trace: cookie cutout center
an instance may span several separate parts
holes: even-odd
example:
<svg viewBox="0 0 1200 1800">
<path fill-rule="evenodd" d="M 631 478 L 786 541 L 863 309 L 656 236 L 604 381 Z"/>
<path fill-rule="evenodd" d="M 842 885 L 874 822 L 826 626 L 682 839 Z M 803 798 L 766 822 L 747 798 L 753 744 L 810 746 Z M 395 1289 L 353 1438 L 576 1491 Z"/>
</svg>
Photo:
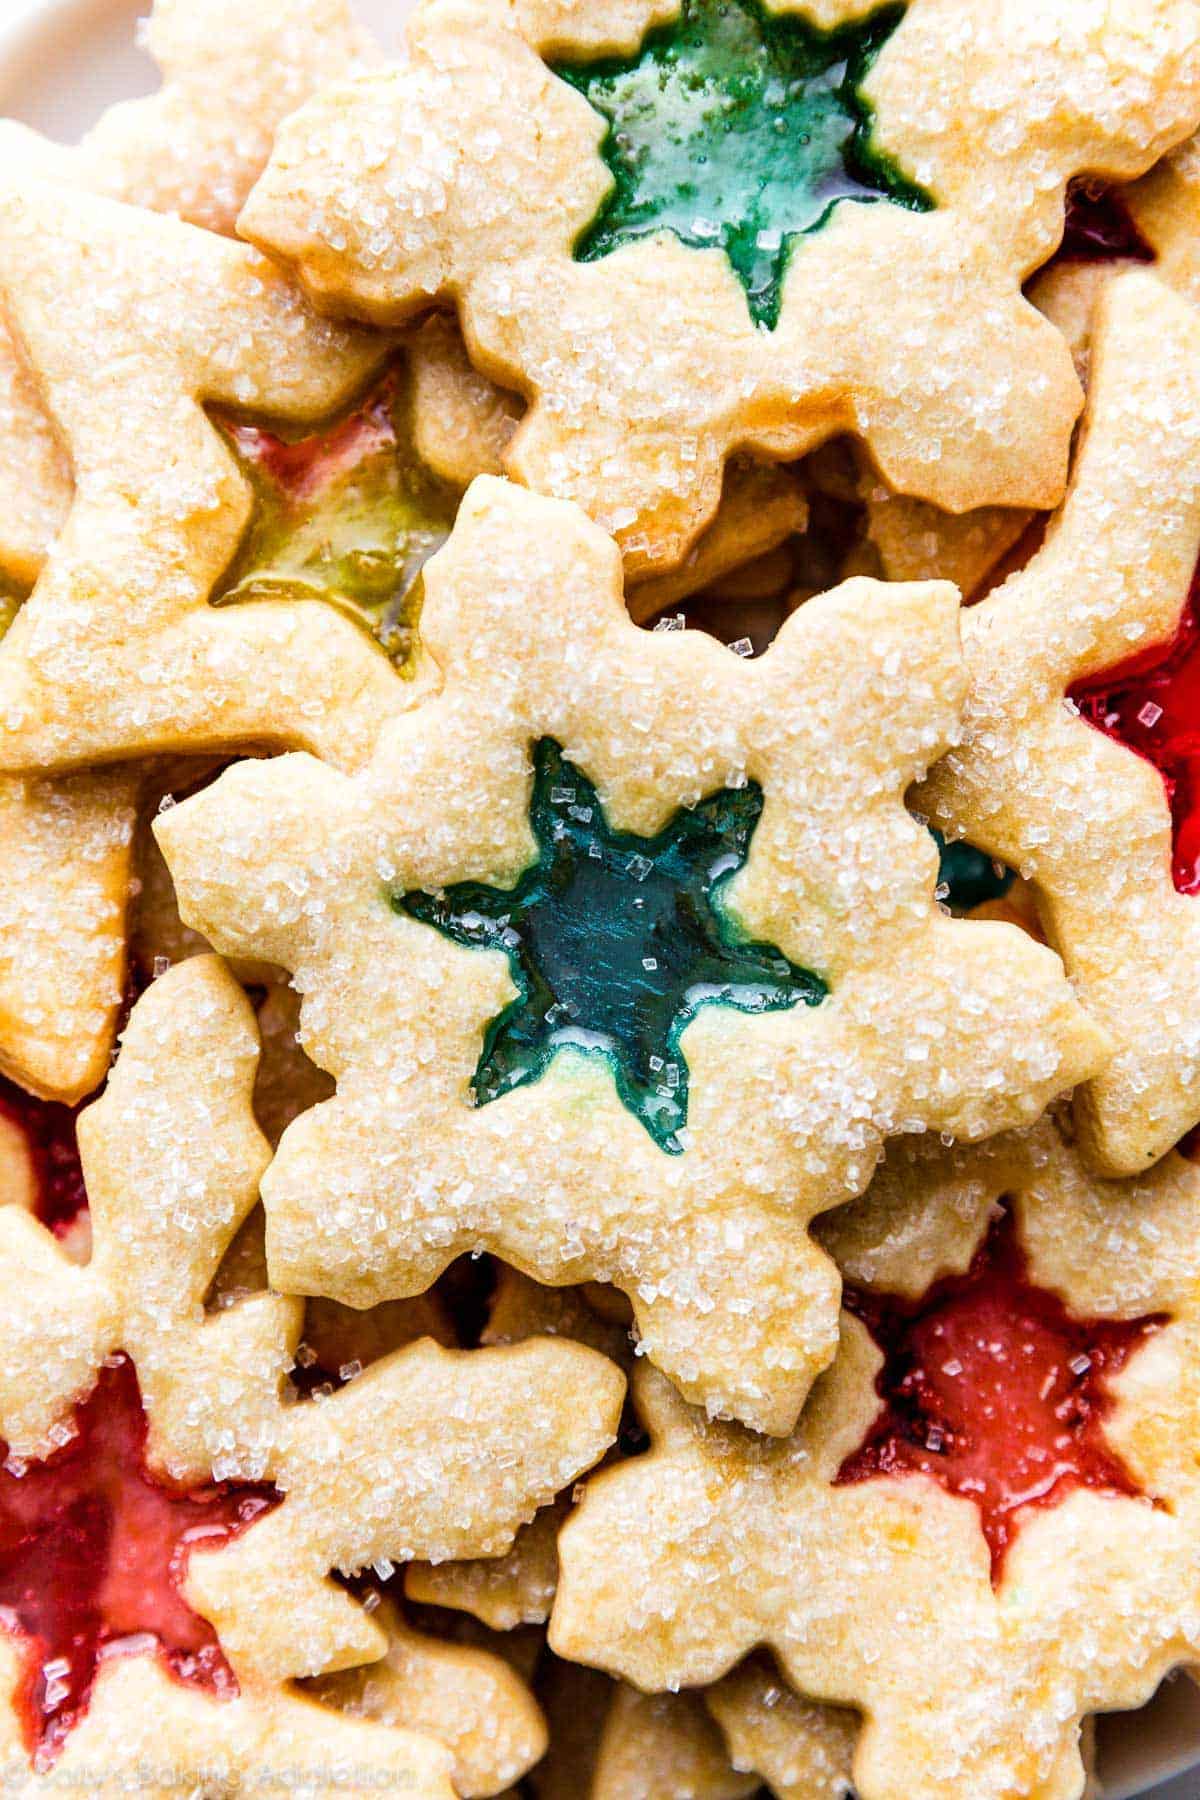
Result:
<svg viewBox="0 0 1200 1800">
<path fill-rule="evenodd" d="M 604 1055 L 612 1066 L 619 1097 L 664 1151 L 684 1151 L 689 1076 L 679 1037 L 703 1005 L 725 1005 L 750 1014 L 819 1004 L 828 990 L 817 976 L 794 965 L 775 947 L 749 940 L 722 902 L 722 889 L 745 861 L 762 808 L 762 791 L 755 785 L 723 790 L 690 809 L 681 809 L 656 837 L 646 838 L 611 829 L 592 783 L 549 738 L 536 747 L 530 819 L 539 854 L 511 890 L 467 881 L 436 895 L 414 891 L 396 899 L 396 909 L 435 927 L 464 946 L 504 951 L 520 995 L 489 1025 L 472 1084 L 477 1105 L 539 1079 L 556 1053 L 568 1049 Z"/>
<path fill-rule="evenodd" d="M 1033 1285 L 1011 1212 L 1004 1210 L 994 1222 L 967 1273 L 937 1281 L 918 1302 L 848 1287 L 844 1302 L 866 1325 L 886 1358 L 875 1385 L 885 1405 L 863 1444 L 841 1465 L 839 1484 L 922 1472 L 938 1481 L 948 1492 L 975 1500 L 991 1556 L 993 1584 L 999 1582 L 1006 1553 L 1029 1509 L 1053 1506 L 1081 1487 L 1133 1497 L 1143 1492 L 1106 1439 L 1104 1425 L 1113 1405 L 1107 1382 L 1165 1320 L 1160 1316 L 1127 1321 L 1077 1319 L 1054 1293 Z"/>
<path fill-rule="evenodd" d="M 864 21 L 826 34 L 794 14 L 770 15 L 754 0 L 683 0 L 678 20 L 648 34 L 635 56 L 555 69 L 609 122 L 601 150 L 614 184 L 600 211 L 574 248 L 577 260 L 592 261 L 633 240 L 667 229 L 689 247 L 723 248 L 746 294 L 754 322 L 773 329 L 778 319 L 783 281 L 795 239 L 822 226 L 840 200 L 889 201 L 923 211 L 933 203 L 872 141 L 873 113 L 860 91 L 876 55 L 903 19 L 904 6 L 886 5 Z"/>
<path fill-rule="evenodd" d="M 1182 894 L 1200 894 L 1200 572 L 1198 568 L 1176 634 L 1167 644 L 1157 646 L 1071 688 L 1069 697 L 1089 724 L 1151 763 L 1161 774 L 1172 816 L 1173 838 L 1172 872 L 1175 889 Z"/>
<path fill-rule="evenodd" d="M 211 1626 L 189 1608 L 180 1590 L 193 1544 L 211 1548 L 237 1534 L 275 1503 L 271 1488 L 222 1484 L 189 1491 L 174 1491 L 152 1477 L 145 1465 L 146 1422 L 133 1365 L 122 1357 L 103 1367 L 91 1395 L 76 1408 L 74 1435 L 47 1461 L 25 1465 L 8 1458 L 0 1471 L 0 1622 L 19 1640 L 24 1667 L 16 1698 L 27 1744 L 41 1769 L 53 1762 L 69 1732 L 86 1711 L 101 1658 L 118 1652 L 122 1640 L 153 1638 L 160 1658 L 178 1680 L 222 1693 L 235 1694 L 238 1687 Z"/>
<path fill-rule="evenodd" d="M 419 614 L 423 563 L 447 540 L 457 509 L 457 494 L 425 467 L 412 448 L 404 381 L 394 368 L 348 411 L 321 429 L 290 439 L 260 423 L 213 413 L 255 494 L 254 515 L 234 563 L 214 602 L 219 604 L 268 599 L 320 599 L 336 606 L 371 633 L 402 670 L 411 663 Z"/>
</svg>

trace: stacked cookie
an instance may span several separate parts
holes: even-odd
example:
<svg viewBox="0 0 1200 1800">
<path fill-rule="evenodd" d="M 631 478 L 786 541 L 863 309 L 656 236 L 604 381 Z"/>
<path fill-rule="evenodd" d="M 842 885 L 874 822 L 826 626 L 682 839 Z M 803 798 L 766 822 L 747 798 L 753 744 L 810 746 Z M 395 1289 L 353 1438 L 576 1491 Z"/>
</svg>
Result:
<svg viewBox="0 0 1200 1800">
<path fill-rule="evenodd" d="M 0 1733 L 12 1792 L 514 1795 L 612 1800 L 1078 1800 L 1095 1713 L 1135 1708 L 1200 1653 L 1200 1175 L 1187 1150 L 1200 1113 L 1200 693 L 1195 680 L 1200 529 L 1200 23 L 1198 1 L 863 0 L 422 0 L 389 64 L 341 0 L 158 0 L 148 34 L 164 80 L 69 148 L 0 127 L 0 589 L 0 918 L 0 1439 Z"/>
</svg>

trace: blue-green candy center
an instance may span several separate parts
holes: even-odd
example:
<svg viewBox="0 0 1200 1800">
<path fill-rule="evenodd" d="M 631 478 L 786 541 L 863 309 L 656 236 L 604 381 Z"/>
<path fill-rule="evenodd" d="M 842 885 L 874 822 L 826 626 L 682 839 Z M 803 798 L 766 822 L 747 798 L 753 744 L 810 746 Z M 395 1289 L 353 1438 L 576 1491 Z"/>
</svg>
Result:
<svg viewBox="0 0 1200 1800">
<path fill-rule="evenodd" d="M 509 890 L 467 881 L 438 894 L 412 892 L 392 897 L 395 909 L 437 928 L 464 946 L 504 951 L 519 995 L 489 1026 L 472 1084 L 479 1105 L 540 1078 L 557 1051 L 575 1049 L 608 1059 L 620 1098 L 662 1149 L 679 1154 L 688 1108 L 688 1067 L 680 1046 L 681 1033 L 703 1006 L 722 1005 L 752 1014 L 818 1004 L 828 991 L 819 977 L 791 963 L 778 948 L 749 939 L 721 895 L 745 859 L 764 803 L 757 785 L 722 790 L 691 809 L 680 809 L 657 836 L 646 838 L 611 829 L 593 785 L 550 738 L 536 745 L 530 818 L 538 856 Z"/>
<path fill-rule="evenodd" d="M 872 112 L 860 90 L 874 59 L 903 17 L 904 6 L 885 5 L 863 21 L 823 33 L 795 14 L 770 15 L 754 0 L 683 0 L 677 20 L 647 35 L 634 57 L 558 66 L 555 72 L 583 94 L 609 124 L 601 150 L 613 177 L 612 190 L 574 249 L 579 260 L 596 260 L 629 241 L 666 229 L 690 246 L 723 248 L 744 289 L 753 320 L 773 329 L 778 319 L 782 283 L 795 239 L 822 226 L 839 200 L 889 200 L 913 209 L 926 210 L 933 202 L 872 142 Z"/>
</svg>

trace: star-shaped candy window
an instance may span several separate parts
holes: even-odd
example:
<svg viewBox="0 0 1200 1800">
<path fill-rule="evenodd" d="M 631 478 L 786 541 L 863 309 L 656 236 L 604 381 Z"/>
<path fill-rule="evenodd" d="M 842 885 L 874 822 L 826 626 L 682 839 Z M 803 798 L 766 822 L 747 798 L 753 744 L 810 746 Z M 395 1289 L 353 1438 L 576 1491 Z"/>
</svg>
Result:
<svg viewBox="0 0 1200 1800">
<path fill-rule="evenodd" d="M 1142 1179 L 1110 1183 L 1091 1176 L 1053 1120 L 980 1146 L 946 1148 L 933 1137 L 892 1145 L 867 1196 L 830 1217 L 829 1238 L 860 1290 L 843 1316 L 841 1348 L 789 1439 L 774 1443 L 687 1411 L 652 1368 L 639 1368 L 633 1396 L 652 1440 L 649 1451 L 596 1475 L 558 1538 L 559 1576 L 548 1640 L 558 1655 L 595 1664 L 649 1692 L 711 1683 L 757 1645 L 769 1648 L 799 1696 L 856 1708 L 864 1715 L 852 1773 L 861 1800 L 1056 1797 L 1083 1792 L 1078 1725 L 1087 1712 L 1137 1706 L 1170 1668 L 1193 1661 L 1200 1631 L 1195 1602 L 1200 1530 L 1200 1478 L 1193 1453 L 1200 1396 L 1194 1244 L 1200 1208 L 1200 1170 L 1173 1154 Z"/>
<path fill-rule="evenodd" d="M 847 1457 L 837 1477 L 842 1484 L 915 1472 L 931 1476 L 951 1493 L 968 1496 L 978 1504 L 995 1582 L 1027 1508 L 1058 1504 L 1079 1486 L 1133 1496 L 1142 1490 L 1105 1437 L 1104 1424 L 1113 1402 L 1107 1383 L 1165 1319 L 1161 1317 L 1093 1321 L 1074 1316 L 1058 1295 L 1033 1283 L 1011 1211 L 999 1213 L 965 1275 L 942 1278 L 916 1301 L 848 1286 L 845 1303 L 866 1325 L 885 1356 L 875 1387 L 886 1405 L 861 1446 Z"/>
<path fill-rule="evenodd" d="M 400 371 L 394 368 L 348 409 L 315 433 L 285 433 L 229 415 L 217 415 L 255 492 L 255 513 L 232 568 L 214 600 L 219 604 L 267 598 L 320 598 L 340 608 L 370 631 L 398 666 L 408 664 L 419 615 L 421 567 L 449 534 L 459 496 L 425 467 L 413 448 L 408 413 L 412 401 Z"/>
<path fill-rule="evenodd" d="M 648 35 L 633 58 L 557 68 L 610 123 L 601 151 L 613 177 L 613 189 L 575 249 L 582 261 L 605 256 L 621 244 L 667 229 L 693 248 L 722 247 L 740 281 L 755 322 L 773 329 L 778 319 L 781 288 L 795 237 L 823 225 L 840 199 L 889 199 L 921 211 L 933 201 L 871 142 L 872 114 L 861 87 L 876 55 L 902 19 L 904 7 L 887 6 L 840 30 L 822 33 L 798 15 L 768 14 L 753 0 L 685 0 L 677 20 Z"/>
<path fill-rule="evenodd" d="M 224 1483 L 176 1491 L 149 1473 L 145 1459 L 147 1424 L 132 1363 L 120 1356 L 103 1369 L 90 1396 L 75 1409 L 73 1426 L 61 1426 L 62 1447 L 43 1462 L 28 1463 L 9 1457 L 0 1471 L 0 1622 L 20 1640 L 24 1670 L 18 1705 L 29 1748 L 42 1766 L 51 1761 L 86 1708 L 100 1661 L 123 1643 L 149 1635 L 175 1678 L 228 1694 L 238 1688 L 211 1626 L 189 1607 L 181 1591 L 191 1547 L 202 1542 L 208 1550 L 234 1537 L 275 1503 L 272 1488 Z"/>
<path fill-rule="evenodd" d="M 612 829 L 593 784 L 546 738 L 536 747 L 530 819 L 539 854 L 514 888 L 506 890 L 468 881 L 440 895 L 410 893 L 397 900 L 404 910 L 467 945 L 506 951 L 519 995 L 488 1027 L 473 1086 L 477 1101 L 486 1102 L 540 1076 L 558 1049 L 596 1050 L 611 1060 L 620 1097 L 664 1149 L 680 1153 L 687 1114 L 688 1068 L 678 1040 L 701 1006 L 719 1004 L 755 1013 L 821 1002 L 826 984 L 768 945 L 749 941 L 722 903 L 721 891 L 743 865 L 762 809 L 762 791 L 754 783 L 713 795 L 690 810 L 682 809 L 651 839 Z"/>
<path fill-rule="evenodd" d="M 1172 816 L 1172 877 L 1177 892 L 1190 895 L 1200 893 L 1200 570 L 1194 578 L 1177 627 L 1171 639 L 1071 688 L 1069 697 L 1087 721 L 1152 764 L 1161 774 Z"/>
</svg>

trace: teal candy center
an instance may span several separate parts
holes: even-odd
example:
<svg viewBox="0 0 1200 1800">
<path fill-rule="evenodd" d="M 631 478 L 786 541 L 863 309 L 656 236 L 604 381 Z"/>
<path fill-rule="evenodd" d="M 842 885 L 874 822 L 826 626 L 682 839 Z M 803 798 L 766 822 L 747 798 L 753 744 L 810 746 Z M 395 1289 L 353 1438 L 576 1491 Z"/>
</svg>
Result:
<svg viewBox="0 0 1200 1800">
<path fill-rule="evenodd" d="M 666 229 L 690 247 L 723 248 L 746 293 L 752 318 L 773 330 L 778 318 L 782 283 L 795 239 L 822 226 L 839 200 L 887 200 L 922 211 L 933 203 L 872 141 L 873 118 L 861 87 L 879 50 L 903 18 L 904 6 L 886 5 L 866 20 L 826 34 L 796 15 L 768 15 L 755 0 L 684 0 L 677 21 L 648 35 L 634 57 L 558 67 L 555 72 L 580 91 L 609 124 L 601 151 L 614 179 L 610 194 L 574 249 L 580 261 L 601 258 L 623 243 Z"/>
<path fill-rule="evenodd" d="M 691 809 L 679 811 L 656 837 L 644 838 L 611 829 L 592 784 L 551 739 L 536 746 L 530 819 L 539 854 L 511 890 L 467 881 L 438 894 L 412 892 L 393 898 L 395 909 L 435 927 L 463 946 L 504 951 L 519 995 L 489 1026 L 472 1086 L 480 1105 L 541 1077 L 556 1052 L 571 1048 L 608 1059 L 622 1100 L 664 1151 L 680 1153 L 687 1116 L 688 1068 L 679 1045 L 682 1031 L 704 1005 L 725 1005 L 750 1014 L 819 1004 L 828 990 L 817 976 L 792 964 L 776 947 L 749 940 L 722 901 L 722 890 L 744 862 L 763 806 L 760 788 L 725 789 Z"/>
</svg>

